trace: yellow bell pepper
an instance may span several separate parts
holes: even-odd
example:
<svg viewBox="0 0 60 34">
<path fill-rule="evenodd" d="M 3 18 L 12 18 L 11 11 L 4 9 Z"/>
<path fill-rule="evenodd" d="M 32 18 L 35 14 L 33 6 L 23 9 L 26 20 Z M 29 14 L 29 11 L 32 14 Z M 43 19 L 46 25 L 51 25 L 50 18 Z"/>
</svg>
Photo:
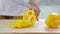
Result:
<svg viewBox="0 0 60 34">
<path fill-rule="evenodd" d="M 18 20 L 11 26 L 14 28 L 22 28 L 30 26 L 31 26 L 35 23 L 33 23 L 28 20 Z"/>
<path fill-rule="evenodd" d="M 28 20 L 29 16 L 26 14 L 24 14 L 23 17 L 24 20 Z"/>
<path fill-rule="evenodd" d="M 25 13 L 29 15 L 29 16 L 34 15 L 35 15 L 35 12 L 33 10 L 29 10 Z"/>
<path fill-rule="evenodd" d="M 52 13 L 53 14 L 49 14 L 47 20 L 46 19 L 45 23 L 49 28 L 58 28 L 60 24 L 60 18 L 60 14 Z M 58 20 L 59 22 L 57 22 Z"/>
<path fill-rule="evenodd" d="M 34 23 L 36 20 L 35 12 L 33 10 L 29 10 L 23 15 L 23 19 L 22 20 L 20 19 L 18 20 L 14 23 L 12 25 L 13 28 L 21 28 L 28 27 L 34 25 Z"/>
<path fill-rule="evenodd" d="M 26 19 L 27 19 L 31 21 L 35 22 L 36 20 L 35 12 L 32 10 L 28 10 L 23 16 L 24 21 Z"/>
</svg>

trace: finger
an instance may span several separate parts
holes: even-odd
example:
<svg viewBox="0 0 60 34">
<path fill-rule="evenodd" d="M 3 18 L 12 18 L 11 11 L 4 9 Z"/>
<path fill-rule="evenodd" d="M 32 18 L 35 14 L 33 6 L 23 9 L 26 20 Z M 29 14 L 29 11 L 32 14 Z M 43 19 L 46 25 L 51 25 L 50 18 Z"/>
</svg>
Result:
<svg viewBox="0 0 60 34">
<path fill-rule="evenodd" d="M 35 11 L 35 15 L 38 21 L 38 15 Z"/>
<path fill-rule="evenodd" d="M 37 8 L 35 11 L 35 14 L 38 22 L 39 13 L 40 15 L 40 10 Z"/>
</svg>

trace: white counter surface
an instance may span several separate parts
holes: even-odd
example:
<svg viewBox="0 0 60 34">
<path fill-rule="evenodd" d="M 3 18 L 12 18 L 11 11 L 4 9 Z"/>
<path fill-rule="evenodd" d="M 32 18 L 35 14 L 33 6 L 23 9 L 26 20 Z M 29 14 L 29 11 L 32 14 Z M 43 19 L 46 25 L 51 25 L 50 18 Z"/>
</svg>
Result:
<svg viewBox="0 0 60 34">
<path fill-rule="evenodd" d="M 56 29 L 50 29 L 45 26 L 45 19 L 41 19 L 37 22 L 36 22 L 34 26 L 28 28 L 18 29 L 14 29 L 5 25 L 8 23 L 12 23 L 16 21 L 14 20 L 0 20 L 0 33 L 60 33 L 60 28 Z"/>
</svg>

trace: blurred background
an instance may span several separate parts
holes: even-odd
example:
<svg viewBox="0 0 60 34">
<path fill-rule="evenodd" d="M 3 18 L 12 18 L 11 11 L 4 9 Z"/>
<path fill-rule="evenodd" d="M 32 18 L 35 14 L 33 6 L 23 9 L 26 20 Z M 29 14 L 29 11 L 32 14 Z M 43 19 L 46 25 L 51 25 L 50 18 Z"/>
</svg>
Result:
<svg viewBox="0 0 60 34">
<path fill-rule="evenodd" d="M 49 13 L 60 13 L 60 0 L 39 0 L 39 3 L 41 12 L 39 18 L 40 19 L 46 19 Z M 18 18 L 19 20 L 19 17 L 17 16 L 15 17 L 13 17 L 13 19 L 17 19 Z M 1 17 L 0 15 L 0 19 L 3 18 L 4 18 L 6 17 Z M 7 20 L 8 18 L 9 17 L 6 18 Z M 12 19 L 12 17 L 9 18 Z M 0 2 L 1 2 L 1 1 L 0 0 Z"/>
<path fill-rule="evenodd" d="M 49 13 L 60 13 L 60 0 L 39 0 L 40 7 L 41 13 L 39 18 L 42 19 L 46 19 Z"/>
</svg>

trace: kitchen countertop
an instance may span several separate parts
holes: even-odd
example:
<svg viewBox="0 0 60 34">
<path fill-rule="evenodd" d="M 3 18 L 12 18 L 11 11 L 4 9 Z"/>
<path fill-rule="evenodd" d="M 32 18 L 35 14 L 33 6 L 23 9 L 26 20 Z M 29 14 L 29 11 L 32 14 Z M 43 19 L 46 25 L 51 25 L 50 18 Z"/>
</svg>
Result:
<svg viewBox="0 0 60 34">
<path fill-rule="evenodd" d="M 45 23 L 45 19 L 41 19 L 37 22 L 36 22 L 34 26 L 28 28 L 18 29 L 14 29 L 10 27 L 6 26 L 6 24 L 15 22 L 17 20 L 2 20 L 4 19 L 0 20 L 0 33 L 60 33 L 60 28 L 56 29 L 50 29 L 46 27 Z"/>
</svg>

